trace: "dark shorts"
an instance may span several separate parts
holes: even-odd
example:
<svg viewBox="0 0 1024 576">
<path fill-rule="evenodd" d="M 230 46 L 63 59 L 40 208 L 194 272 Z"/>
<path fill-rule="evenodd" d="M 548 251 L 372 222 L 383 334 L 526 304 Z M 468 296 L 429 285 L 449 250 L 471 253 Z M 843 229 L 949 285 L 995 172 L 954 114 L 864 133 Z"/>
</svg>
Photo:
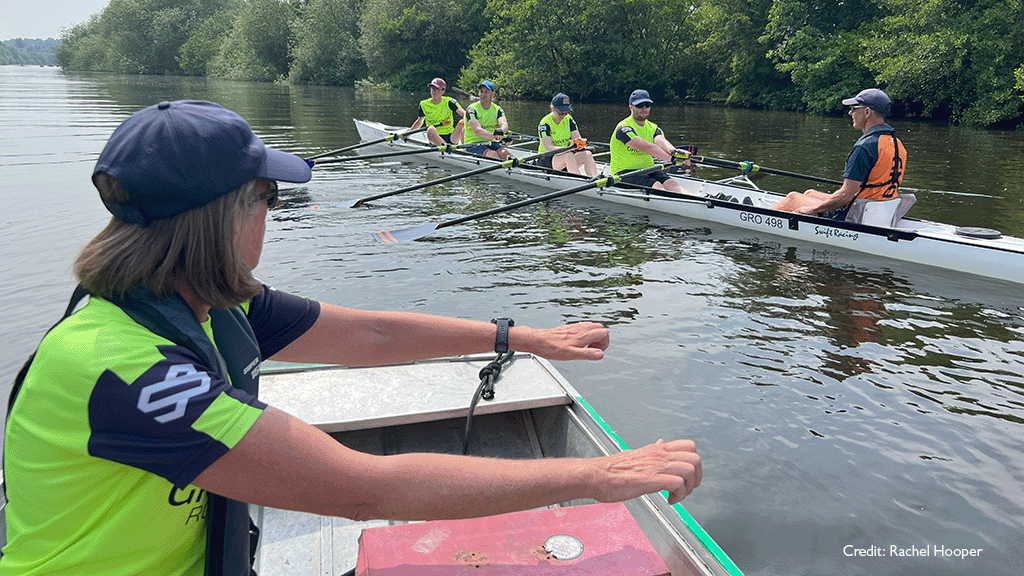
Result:
<svg viewBox="0 0 1024 576">
<path fill-rule="evenodd" d="M 439 134 L 439 135 L 446 143 L 451 144 L 451 138 L 452 134 L 450 133 L 448 134 Z"/>
<path fill-rule="evenodd" d="M 553 169 L 552 156 L 548 156 L 540 158 L 536 161 L 536 165 L 544 168 Z"/>
<path fill-rule="evenodd" d="M 652 187 L 657 183 L 664 183 L 672 179 L 671 177 L 663 171 L 650 172 L 650 173 L 628 176 L 621 180 L 622 183 L 633 184 L 641 186 Z M 623 172 L 619 172 L 621 175 Z"/>
<path fill-rule="evenodd" d="M 481 142 L 476 145 L 466 148 L 465 150 L 470 153 L 479 155 L 483 155 L 486 150 L 492 150 L 496 151 L 504 147 L 498 142 L 493 141 L 491 142 Z"/>
</svg>

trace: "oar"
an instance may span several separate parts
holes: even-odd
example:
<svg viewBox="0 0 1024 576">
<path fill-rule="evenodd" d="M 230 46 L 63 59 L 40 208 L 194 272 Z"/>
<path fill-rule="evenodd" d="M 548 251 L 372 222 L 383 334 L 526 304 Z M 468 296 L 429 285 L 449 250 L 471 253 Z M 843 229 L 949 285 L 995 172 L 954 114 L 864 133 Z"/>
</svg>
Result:
<svg viewBox="0 0 1024 576">
<path fill-rule="evenodd" d="M 457 145 L 448 144 L 440 146 L 424 148 L 419 148 L 412 150 L 407 150 L 366 155 L 349 156 L 338 158 L 334 158 L 318 161 L 313 161 L 315 165 L 343 162 L 353 160 L 364 160 L 389 157 L 427 153 L 431 152 L 448 153 L 457 150 L 477 145 L 474 143 Z"/>
<path fill-rule="evenodd" d="M 796 178 L 842 186 L 843 182 L 819 177 L 806 175 L 775 169 L 763 167 L 748 161 L 744 161 L 738 162 L 725 159 L 711 158 L 694 154 L 690 154 L 684 151 L 678 151 L 677 157 L 701 164 L 723 168 L 735 169 L 745 173 L 756 172 Z"/>
<path fill-rule="evenodd" d="M 395 133 L 379 139 L 352 145 L 339 149 L 310 156 L 305 160 L 315 160 L 323 157 L 335 155 L 344 152 L 380 143 L 393 141 L 397 139 L 406 137 L 413 134 L 427 130 L 428 127 L 425 126 L 414 130 L 410 130 L 400 133 Z"/>
<path fill-rule="evenodd" d="M 520 158 L 514 158 L 492 165 L 419 184 L 387 192 L 357 200 L 351 207 L 357 207 L 367 202 L 402 193 L 416 190 L 462 178 L 497 170 L 510 168 L 519 166 L 527 162 L 566 151 L 576 147 L 570 146 Z"/>
<path fill-rule="evenodd" d="M 655 164 L 647 168 L 605 177 L 577 186 L 484 211 L 439 223 L 430 223 L 411 228 L 392 231 L 383 231 L 374 233 L 374 239 L 383 243 L 397 243 L 415 240 L 428 235 L 437 229 L 451 226 L 469 221 L 512 210 L 529 205 L 562 197 L 593 188 L 602 188 L 615 185 L 627 177 L 665 170 L 675 163 Z"/>
</svg>

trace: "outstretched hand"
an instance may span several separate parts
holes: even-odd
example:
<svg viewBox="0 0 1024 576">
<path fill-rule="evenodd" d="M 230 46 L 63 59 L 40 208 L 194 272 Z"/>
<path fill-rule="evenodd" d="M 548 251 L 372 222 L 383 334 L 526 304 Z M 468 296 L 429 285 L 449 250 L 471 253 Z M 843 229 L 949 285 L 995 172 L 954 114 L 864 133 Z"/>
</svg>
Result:
<svg viewBox="0 0 1024 576">
<path fill-rule="evenodd" d="M 623 501 L 643 495 L 664 490 L 669 492 L 668 504 L 675 504 L 682 500 L 701 484 L 702 468 L 700 456 L 696 453 L 695 444 L 690 440 L 677 440 L 669 442 L 660 439 L 654 443 L 635 450 L 628 450 L 594 461 L 599 467 L 596 499 L 603 502 Z"/>
<path fill-rule="evenodd" d="M 591 322 L 580 322 L 582 323 L 569 324 L 549 329 L 534 329 L 527 326 L 516 326 L 510 330 L 509 339 L 510 349 L 525 352 L 529 352 L 550 360 L 601 360 L 609 343 L 609 332 L 602 324 Z"/>
</svg>

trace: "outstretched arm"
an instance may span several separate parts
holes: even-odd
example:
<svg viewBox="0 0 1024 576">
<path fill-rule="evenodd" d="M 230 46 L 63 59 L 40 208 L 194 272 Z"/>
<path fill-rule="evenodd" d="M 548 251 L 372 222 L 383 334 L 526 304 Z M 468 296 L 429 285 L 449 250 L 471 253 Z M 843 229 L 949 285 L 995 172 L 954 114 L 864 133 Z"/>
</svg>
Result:
<svg viewBox="0 0 1024 576">
<path fill-rule="evenodd" d="M 309 330 L 273 357 L 274 360 L 364 366 L 386 365 L 424 359 L 493 351 L 497 327 L 493 323 L 403 312 L 378 312 L 357 310 L 322 304 L 320 316 Z M 552 360 L 600 360 L 609 342 L 608 330 L 598 323 L 583 322 L 550 329 L 539 329 L 516 325 L 509 332 L 510 350 L 533 353 Z"/>
<path fill-rule="evenodd" d="M 703 470 L 692 441 L 659 442 L 606 457 L 583 459 L 506 460 L 436 454 L 408 454 L 393 456 L 375 456 L 350 450 L 319 430 L 271 407 L 266 410 L 238 444 L 199 475 L 192 484 L 208 491 L 241 501 L 274 507 L 357 519 L 423 520 L 474 517 L 528 509 L 579 498 L 593 498 L 602 502 L 620 501 L 663 490 L 670 491 L 669 503 L 679 502 L 700 483 Z"/>
<path fill-rule="evenodd" d="M 626 145 L 631 148 L 647 153 L 657 161 L 667 161 L 671 160 L 671 152 L 664 150 L 662 146 L 648 141 L 638 137 L 633 137 Z"/>
</svg>

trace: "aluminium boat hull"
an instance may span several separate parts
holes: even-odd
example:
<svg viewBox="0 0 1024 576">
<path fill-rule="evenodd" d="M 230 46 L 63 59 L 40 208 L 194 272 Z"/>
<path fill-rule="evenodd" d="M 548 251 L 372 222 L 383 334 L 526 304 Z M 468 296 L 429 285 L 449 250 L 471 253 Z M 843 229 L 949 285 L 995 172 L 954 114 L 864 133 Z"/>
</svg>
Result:
<svg viewBox="0 0 1024 576">
<path fill-rule="evenodd" d="M 487 354 L 370 368 L 352 368 L 317 366 L 265 370 L 261 378 L 261 399 L 327 432 L 352 449 L 381 454 L 428 451 L 461 454 L 468 408 L 479 383 L 479 371 L 495 357 Z M 627 448 L 582 397 L 547 361 L 529 354 L 516 354 L 498 375 L 493 401 L 480 400 L 476 407 L 469 447 L 472 455 L 488 457 L 527 458 L 556 457 L 583 458 L 612 454 Z M 261 541 L 257 572 L 260 576 L 342 574 L 356 565 L 358 535 L 366 528 L 388 525 L 385 521 L 356 522 L 345 519 L 272 509 L 261 509 Z M 656 494 L 627 501 L 625 505 L 674 576 L 742 575 L 738 568 L 680 504 L 670 507 L 662 495 Z M 591 504 L 592 499 L 560 503 L 564 506 Z M 699 498 L 700 488 L 689 498 Z"/>
</svg>

